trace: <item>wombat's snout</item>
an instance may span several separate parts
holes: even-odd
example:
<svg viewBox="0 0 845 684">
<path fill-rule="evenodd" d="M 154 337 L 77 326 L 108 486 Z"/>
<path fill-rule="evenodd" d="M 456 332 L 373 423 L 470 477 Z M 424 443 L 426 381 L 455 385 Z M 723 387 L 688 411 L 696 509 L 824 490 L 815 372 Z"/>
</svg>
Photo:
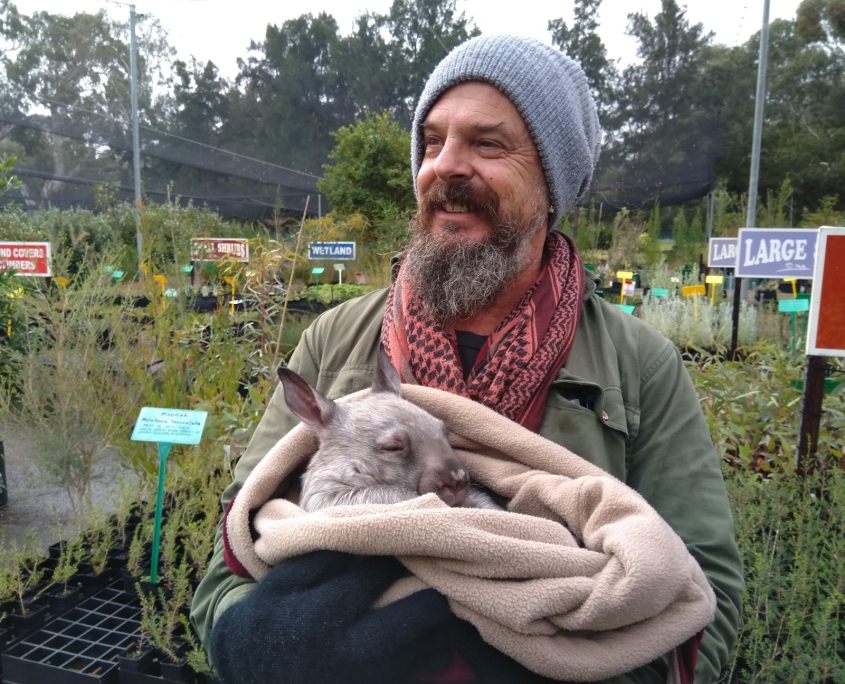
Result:
<svg viewBox="0 0 845 684">
<path fill-rule="evenodd" d="M 450 507 L 459 506 L 465 501 L 469 492 L 470 482 L 469 474 L 464 466 L 456 461 L 452 461 L 445 467 L 437 471 L 432 471 L 424 474 L 420 481 L 419 494 L 434 492 Z"/>
</svg>

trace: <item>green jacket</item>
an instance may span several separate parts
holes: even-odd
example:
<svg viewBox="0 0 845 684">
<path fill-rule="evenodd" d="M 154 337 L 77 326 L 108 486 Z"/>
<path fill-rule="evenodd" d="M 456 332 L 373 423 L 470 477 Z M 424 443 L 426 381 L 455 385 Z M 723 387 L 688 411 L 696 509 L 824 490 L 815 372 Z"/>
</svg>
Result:
<svg viewBox="0 0 845 684">
<path fill-rule="evenodd" d="M 733 521 L 720 467 L 694 388 L 675 346 L 648 325 L 595 295 L 596 282 L 588 278 L 581 320 L 567 361 L 552 385 L 540 434 L 604 469 L 643 495 L 685 542 L 709 579 L 719 603 L 716 618 L 707 629 L 699 650 L 696 684 L 715 682 L 734 645 L 739 625 L 743 581 L 740 557 L 734 539 Z M 320 316 L 304 334 L 288 365 L 326 395 L 335 399 L 370 386 L 387 294 L 384 289 L 346 303 Z M 206 643 L 215 618 L 250 591 L 255 582 L 233 575 L 224 563 L 222 538 L 219 527 L 210 566 L 194 597 L 191 619 Z M 277 388 L 261 421 L 235 471 L 235 479 L 221 496 L 224 509 L 258 462 L 299 421 L 286 409 L 281 388 Z M 666 659 L 662 659 L 612 680 L 613 684 L 666 682 Z"/>
</svg>

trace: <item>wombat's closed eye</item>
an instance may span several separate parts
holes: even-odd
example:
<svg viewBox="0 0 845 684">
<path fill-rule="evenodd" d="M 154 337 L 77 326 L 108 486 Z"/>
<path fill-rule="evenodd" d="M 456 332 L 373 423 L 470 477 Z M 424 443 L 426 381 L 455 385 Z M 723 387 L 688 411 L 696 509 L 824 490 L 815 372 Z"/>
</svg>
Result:
<svg viewBox="0 0 845 684">
<path fill-rule="evenodd" d="M 503 510 L 484 489 L 472 487 L 469 473 L 450 445 L 443 422 L 402 397 L 400 377 L 381 348 L 371 393 L 361 400 L 339 404 L 321 394 L 300 376 L 286 368 L 279 368 L 278 373 L 284 387 L 284 398 L 289 409 L 316 434 L 320 444 L 302 476 L 302 490 L 299 503 L 305 510 L 312 511 L 331 506 L 367 503 L 395 503 L 429 493 L 436 493 L 447 505 Z"/>
</svg>

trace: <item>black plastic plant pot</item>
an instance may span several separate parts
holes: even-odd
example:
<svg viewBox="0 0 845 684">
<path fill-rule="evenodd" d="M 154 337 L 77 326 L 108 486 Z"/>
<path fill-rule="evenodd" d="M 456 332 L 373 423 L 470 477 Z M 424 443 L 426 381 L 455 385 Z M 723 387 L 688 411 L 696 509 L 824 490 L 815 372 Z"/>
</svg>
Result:
<svg viewBox="0 0 845 684">
<path fill-rule="evenodd" d="M 114 575 L 111 569 L 107 567 L 103 571 L 98 573 L 94 569 L 74 575 L 73 579 L 81 585 L 87 592 L 95 591 L 105 587 L 114 580 Z"/>
<path fill-rule="evenodd" d="M 2 656 L 4 681 L 9 684 L 119 684 L 118 658 L 139 638 L 140 618 L 140 605 L 135 597 L 127 595 L 114 585 L 84 599 L 64 613 L 51 619 L 40 628 L 26 634 L 9 644 Z"/>
<path fill-rule="evenodd" d="M 80 601 L 83 597 L 82 589 L 78 586 L 72 586 L 68 585 L 66 589 L 58 588 L 53 592 L 47 594 L 47 601 L 53 614 L 61 613 L 68 609 Z"/>
<path fill-rule="evenodd" d="M 160 655 L 160 667 L 162 679 L 168 682 L 182 683 L 195 681 L 196 675 L 193 670 L 188 664 L 187 659 L 183 658 L 177 663 L 172 662 L 166 655 Z"/>
<path fill-rule="evenodd" d="M 139 653 L 133 644 L 126 652 L 118 657 L 119 666 L 121 673 L 148 673 L 153 669 L 155 660 L 156 652 L 151 646 L 143 647 Z"/>
<path fill-rule="evenodd" d="M 21 612 L 20 605 L 10 613 L 11 622 L 17 634 L 30 631 L 42 624 L 49 615 L 47 606 L 44 604 L 32 604 L 26 607 L 26 612 Z"/>
</svg>

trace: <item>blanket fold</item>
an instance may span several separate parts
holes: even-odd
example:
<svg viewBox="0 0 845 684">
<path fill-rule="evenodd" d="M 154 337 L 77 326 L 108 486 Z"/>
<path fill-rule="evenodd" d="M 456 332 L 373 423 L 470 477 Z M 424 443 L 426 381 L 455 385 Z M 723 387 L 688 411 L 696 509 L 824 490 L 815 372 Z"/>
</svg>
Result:
<svg viewBox="0 0 845 684">
<path fill-rule="evenodd" d="M 236 561 L 256 579 L 284 560 L 319 548 L 365 555 L 396 555 L 416 578 L 398 583 L 380 601 L 385 603 L 429 585 L 448 597 L 455 615 L 472 623 L 486 641 L 530 669 L 545 676 L 568 681 L 595 681 L 627 672 L 671 651 L 701 631 L 713 618 L 716 602 L 712 589 L 683 542 L 638 493 L 582 458 L 468 399 L 427 387 L 403 385 L 403 396 L 446 422 L 451 442 L 475 479 L 509 500 L 508 512 L 448 507 L 432 493 L 400 504 L 343 506 L 307 513 L 289 499 L 273 498 L 317 448 L 316 437 L 302 424 L 285 436 L 255 468 L 229 509 L 225 524 L 227 542 Z M 677 662 L 673 663 L 669 681 L 679 681 Z M 339 400 L 355 401 L 369 390 Z M 256 540 L 249 531 L 252 512 Z"/>
</svg>

